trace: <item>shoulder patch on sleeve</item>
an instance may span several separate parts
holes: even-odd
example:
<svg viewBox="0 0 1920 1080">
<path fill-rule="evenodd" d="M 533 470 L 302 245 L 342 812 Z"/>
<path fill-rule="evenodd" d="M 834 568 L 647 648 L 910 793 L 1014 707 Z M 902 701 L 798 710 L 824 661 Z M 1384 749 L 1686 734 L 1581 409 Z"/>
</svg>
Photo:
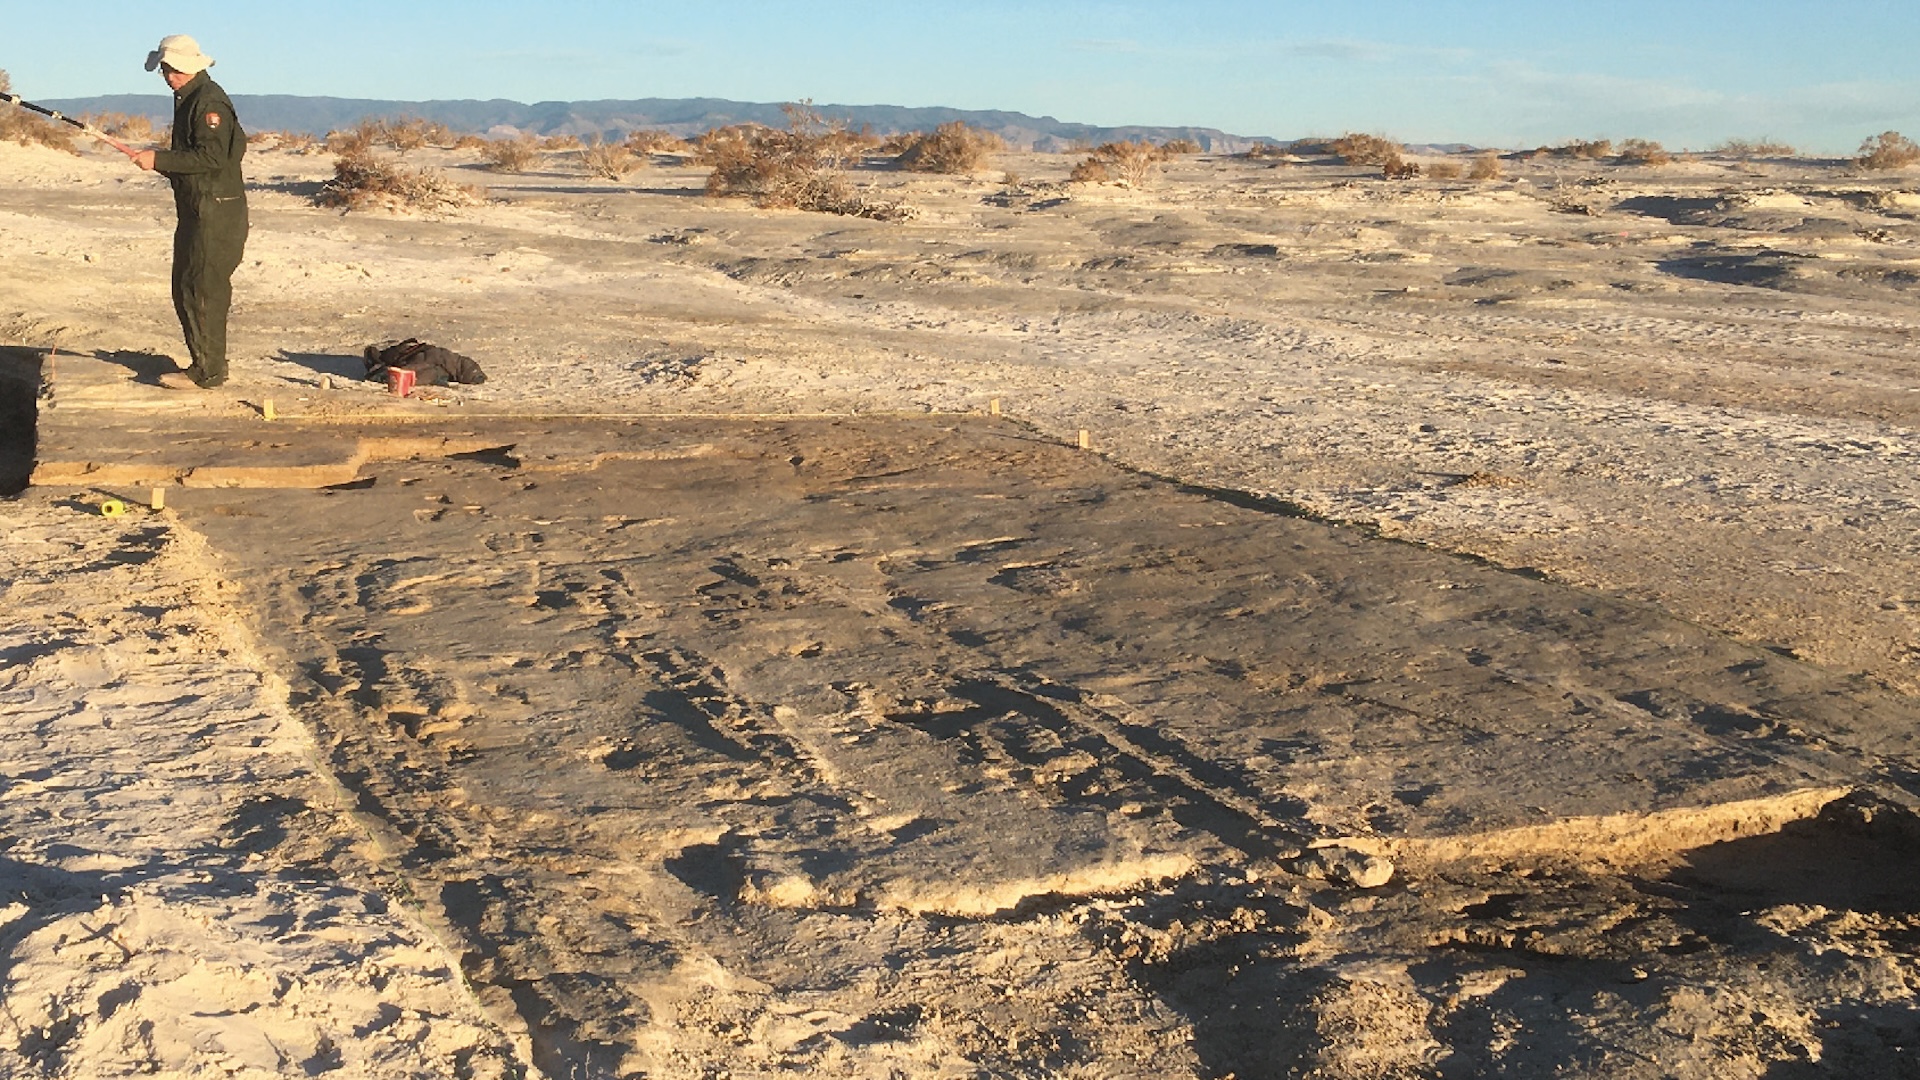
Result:
<svg viewBox="0 0 1920 1080">
<path fill-rule="evenodd" d="M 207 126 L 217 129 L 221 124 L 221 117 L 219 113 L 210 111 L 205 116 L 205 121 Z"/>
</svg>

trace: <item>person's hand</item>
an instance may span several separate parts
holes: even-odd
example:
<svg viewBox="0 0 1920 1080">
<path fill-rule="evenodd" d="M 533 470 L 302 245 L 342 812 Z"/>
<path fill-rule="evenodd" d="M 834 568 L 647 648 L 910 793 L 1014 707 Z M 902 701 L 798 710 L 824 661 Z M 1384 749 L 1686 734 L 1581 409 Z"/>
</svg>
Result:
<svg viewBox="0 0 1920 1080">
<path fill-rule="evenodd" d="M 139 168 L 144 171 L 154 171 L 156 166 L 156 151 L 152 149 L 144 149 L 130 154 L 130 160 Z"/>
</svg>

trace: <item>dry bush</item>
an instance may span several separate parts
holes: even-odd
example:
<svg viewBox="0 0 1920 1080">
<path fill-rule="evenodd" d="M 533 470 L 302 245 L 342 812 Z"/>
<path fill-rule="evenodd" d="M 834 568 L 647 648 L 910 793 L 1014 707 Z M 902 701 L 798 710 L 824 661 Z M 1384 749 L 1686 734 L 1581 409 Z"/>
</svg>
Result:
<svg viewBox="0 0 1920 1080">
<path fill-rule="evenodd" d="M 1264 142 L 1257 142 L 1245 152 L 1243 156 L 1249 159 L 1258 160 L 1291 156 L 1290 150 Z"/>
<path fill-rule="evenodd" d="M 773 129 L 755 123 L 742 123 L 708 130 L 692 142 L 694 163 L 715 168 L 723 161 L 733 160 L 750 151 L 753 144 Z"/>
<path fill-rule="evenodd" d="M 1742 158 L 1767 157 L 1798 157 L 1798 151 L 1795 147 L 1766 138 L 1750 139 L 1729 139 L 1713 149 L 1713 153 Z"/>
<path fill-rule="evenodd" d="M 842 161 L 852 161 L 876 150 L 884 143 L 880 137 L 872 133 L 870 126 L 864 126 L 858 131 L 853 131 L 840 124 L 830 124 L 823 136 L 828 154 Z"/>
<path fill-rule="evenodd" d="M 1090 156 L 1078 165 L 1069 176 L 1070 181 L 1087 182 L 1116 182 L 1134 188 L 1144 187 L 1165 159 L 1164 151 L 1148 142 L 1109 142 L 1095 148 Z"/>
<path fill-rule="evenodd" d="M 909 171 L 944 174 L 961 174 L 974 172 L 986 166 L 992 154 L 1004 149 L 1004 142 L 996 134 L 971 127 L 959 120 L 940 125 L 932 133 L 915 133 L 907 137 L 902 148 L 897 152 L 896 165 Z M 892 145 L 897 139 L 881 145 Z"/>
<path fill-rule="evenodd" d="M 77 153 L 74 136 L 75 129 L 68 125 L 47 119 L 26 109 L 0 103 L 0 140 L 14 141 L 22 145 L 41 145 Z M 11 93 L 10 77 L 4 70 L 0 70 L 0 93 Z"/>
<path fill-rule="evenodd" d="M 371 207 L 439 213 L 474 204 L 479 199 L 473 189 L 456 183 L 433 171 L 414 170 L 361 155 L 340 157 L 335 163 L 335 175 L 314 198 L 316 205 L 349 210 Z"/>
<path fill-rule="evenodd" d="M 403 157 L 409 152 L 427 145 L 429 141 L 429 129 L 426 121 L 416 117 L 401 117 L 379 121 L 381 140 Z"/>
<path fill-rule="evenodd" d="M 699 160 L 713 168 L 705 187 L 710 196 L 744 196 L 762 208 L 790 208 L 898 221 L 912 215 L 901 203 L 872 201 L 853 189 L 842 171 L 853 142 L 843 137 L 844 129 L 828 123 L 806 103 L 784 106 L 790 124 L 785 130 L 746 124 L 710 131 L 696 143 Z"/>
<path fill-rule="evenodd" d="M 1619 149 L 1619 156 L 1624 163 L 1636 165 L 1657 166 L 1671 163 L 1673 158 L 1659 142 L 1635 138 L 1624 140 Z"/>
<path fill-rule="evenodd" d="M 1871 170 L 1889 170 L 1903 168 L 1920 161 L 1920 145 L 1896 131 L 1888 131 L 1863 141 L 1854 162 L 1859 166 Z"/>
<path fill-rule="evenodd" d="M 1204 149 L 1195 141 L 1191 139 L 1180 138 L 1170 140 L 1162 144 L 1160 148 L 1164 156 L 1169 157 L 1180 155 L 1190 155 L 1203 153 Z"/>
<path fill-rule="evenodd" d="M 492 171 L 509 173 L 522 173 L 540 161 L 542 154 L 540 145 L 532 136 L 524 134 L 516 137 L 486 141 L 480 149 L 482 159 Z"/>
<path fill-rule="evenodd" d="M 569 134 L 561 134 L 547 137 L 539 142 L 539 149 L 545 151 L 564 151 L 581 149 L 584 145 L 581 139 L 577 136 Z"/>
<path fill-rule="evenodd" d="M 1390 180 L 1409 179 L 1421 176 L 1422 168 L 1419 164 L 1406 161 L 1400 157 L 1396 156 L 1383 163 L 1382 167 L 1384 178 Z"/>
<path fill-rule="evenodd" d="M 1467 171 L 1467 179 L 1480 182 L 1494 181 L 1502 179 L 1503 173 L 1500 156 L 1496 153 L 1489 151 L 1478 156 Z"/>
<path fill-rule="evenodd" d="M 1459 179 L 1462 175 L 1463 169 L 1458 163 L 1450 162 L 1438 162 L 1426 167 L 1425 173 L 1430 179 L 1447 180 Z"/>
<path fill-rule="evenodd" d="M 152 142 L 156 133 L 153 122 L 148 116 L 138 116 L 121 113 L 101 113 L 81 117 L 84 121 L 105 133 L 127 142 Z"/>
<path fill-rule="evenodd" d="M 1088 157 L 1074 166 L 1069 175 L 1069 182 L 1084 183 L 1106 183 L 1111 181 L 1113 176 L 1107 165 L 1102 159 L 1095 157 Z"/>
<path fill-rule="evenodd" d="M 692 148 L 686 140 L 662 130 L 634 130 L 627 135 L 624 144 L 627 149 L 637 155 L 647 155 L 657 153 L 688 153 Z"/>
<path fill-rule="evenodd" d="M 581 163 L 589 174 L 611 180 L 620 180 L 642 165 L 642 161 L 626 143 L 609 143 L 597 136 L 581 152 Z"/>
<path fill-rule="evenodd" d="M 1348 133 L 1328 145 L 1327 149 L 1350 165 L 1374 165 L 1383 166 L 1400 160 L 1404 149 L 1399 143 L 1376 135 L 1353 133 Z"/>
<path fill-rule="evenodd" d="M 327 150 L 341 157 L 367 157 L 384 139 L 383 125 L 377 120 L 369 118 L 362 120 L 352 128 L 330 131 L 324 140 Z"/>
<path fill-rule="evenodd" d="M 1613 142 L 1607 138 L 1596 140 L 1573 140 L 1555 152 L 1583 160 L 1598 160 L 1613 155 Z"/>
<path fill-rule="evenodd" d="M 271 143 L 273 148 L 290 153 L 308 155 L 320 152 L 323 148 L 321 140 L 310 132 L 267 131 L 255 133 L 249 137 L 249 142 Z"/>
</svg>

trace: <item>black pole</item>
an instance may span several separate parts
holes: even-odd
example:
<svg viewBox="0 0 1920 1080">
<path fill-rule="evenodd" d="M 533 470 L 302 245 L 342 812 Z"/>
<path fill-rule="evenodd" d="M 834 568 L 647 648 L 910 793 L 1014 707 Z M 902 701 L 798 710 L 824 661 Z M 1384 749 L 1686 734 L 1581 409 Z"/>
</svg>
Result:
<svg viewBox="0 0 1920 1080">
<path fill-rule="evenodd" d="M 91 131 L 90 126 L 79 120 L 31 102 L 26 101 L 16 94 L 2 93 L 0 99 L 7 102 L 46 116 L 53 120 L 63 122 L 84 130 Z"/>
</svg>

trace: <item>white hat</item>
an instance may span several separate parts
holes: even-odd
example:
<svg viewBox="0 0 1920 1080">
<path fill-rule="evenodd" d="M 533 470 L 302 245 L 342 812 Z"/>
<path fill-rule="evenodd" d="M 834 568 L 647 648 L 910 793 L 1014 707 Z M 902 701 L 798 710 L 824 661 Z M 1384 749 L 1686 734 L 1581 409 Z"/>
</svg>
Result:
<svg viewBox="0 0 1920 1080">
<path fill-rule="evenodd" d="M 214 65 L 215 61 L 203 53 L 195 39 L 186 35 L 171 35 L 162 39 L 157 49 L 149 53 L 144 69 L 151 72 L 163 65 L 188 75 L 197 74 Z"/>
</svg>

